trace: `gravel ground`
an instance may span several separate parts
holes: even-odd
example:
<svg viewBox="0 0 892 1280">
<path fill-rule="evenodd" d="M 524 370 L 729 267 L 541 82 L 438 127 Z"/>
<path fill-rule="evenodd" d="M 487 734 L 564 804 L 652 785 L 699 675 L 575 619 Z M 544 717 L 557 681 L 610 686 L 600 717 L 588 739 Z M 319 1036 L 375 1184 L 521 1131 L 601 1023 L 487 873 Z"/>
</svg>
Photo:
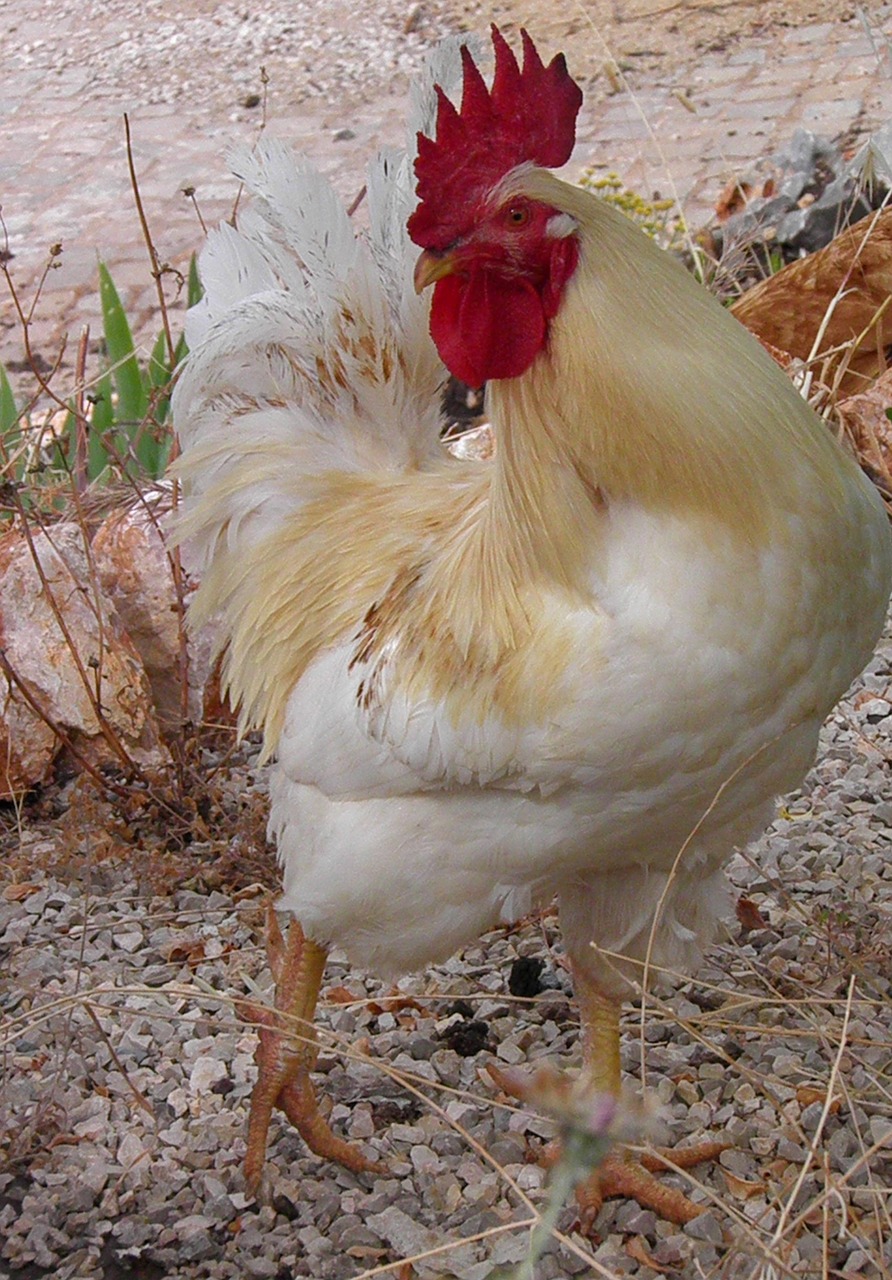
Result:
<svg viewBox="0 0 892 1280">
<path fill-rule="evenodd" d="M 535 1160 L 552 1122 L 502 1103 L 483 1071 L 486 1063 L 575 1062 L 577 1027 L 553 917 L 489 936 L 458 958 L 386 991 L 332 956 L 323 1003 L 320 1090 L 330 1102 L 332 1124 L 389 1164 L 388 1177 L 356 1176 L 312 1158 L 282 1120 L 274 1123 L 263 1203 L 245 1198 L 240 1173 L 255 1037 L 233 1010 L 233 997 L 267 987 L 260 894 L 180 891 L 155 898 L 105 872 L 92 883 L 32 874 L 25 886 L 9 884 L 0 899 L 0 947 L 4 956 L 2 1125 L 9 1161 L 0 1178 L 0 1266 L 18 1278 L 313 1277 L 322 1280 L 390 1275 L 485 1280 L 495 1267 L 524 1257 L 531 1219 L 547 1197 L 545 1173 Z M 539 1280 L 567 1276 L 880 1276 L 892 1269 L 888 1190 L 892 1150 L 890 991 L 892 872 L 887 772 L 892 746 L 892 634 L 856 689 L 825 729 L 820 762 L 759 844 L 732 864 L 733 883 L 747 900 L 700 972 L 665 1004 L 652 1001 L 641 1039 L 638 1010 L 629 1016 L 622 1057 L 631 1079 L 645 1075 L 648 1096 L 673 1142 L 714 1133 L 734 1140 L 716 1167 L 698 1169 L 693 1192 L 706 1211 L 683 1231 L 628 1202 L 610 1201 L 597 1220 L 598 1241 L 576 1235 L 571 1205 L 538 1269 Z M 32 867 L 61 865 L 60 837 L 44 822 L 21 833 Z M 507 979 L 521 956 L 541 959 L 545 989 L 529 1000 L 510 996 Z"/>
<path fill-rule="evenodd" d="M 549 1121 L 502 1102 L 483 1071 L 487 1062 L 576 1061 L 576 1021 L 553 918 L 492 935 L 445 965 L 385 990 L 332 956 L 323 1003 L 320 1090 L 332 1105 L 332 1124 L 390 1164 L 390 1177 L 357 1177 L 312 1158 L 281 1119 L 275 1121 L 263 1204 L 245 1198 L 240 1171 L 256 1037 L 235 1013 L 234 997 L 267 986 L 261 893 L 179 890 L 152 895 L 128 870 L 123 845 L 118 865 L 71 873 L 71 831 L 46 818 L 17 823 L 8 813 L 0 894 L 0 1148 L 0 1274 L 23 1280 L 293 1277 L 360 1280 L 385 1271 L 401 1280 L 486 1280 L 494 1268 L 525 1256 L 531 1220 L 547 1200 L 546 1178 L 535 1157 L 553 1130 Z M 712 1132 L 734 1139 L 718 1166 L 699 1170 L 692 1194 L 707 1211 L 684 1231 L 629 1203 L 612 1201 L 599 1216 L 595 1242 L 575 1235 L 569 1205 L 536 1280 L 575 1275 L 657 1277 L 883 1276 L 892 1272 L 889 1192 L 892 1125 L 890 982 L 892 887 L 888 769 L 892 745 L 892 632 L 860 685 L 826 728 L 820 762 L 767 835 L 730 869 L 745 904 L 700 972 L 665 1003 L 650 1001 L 642 1038 L 638 1010 L 629 1015 L 623 1053 L 630 1080 L 644 1083 L 667 1137 L 683 1142 Z M 326 144 L 346 121 L 366 156 L 365 121 L 401 116 L 405 80 L 434 36 L 476 5 L 372 3 L 236 5 L 187 0 L 176 9 L 148 0 L 136 27 L 132 0 L 41 0 L 19 7 L 0 0 L 9 40 L 6 72 L 31 86 L 34 119 L 66 84 L 82 97 L 75 152 L 134 101 L 162 134 L 174 103 L 205 150 L 254 134 L 258 108 L 246 106 L 261 60 L 270 68 L 270 116 L 295 119 Z M 527 1001 L 511 995 L 507 984 L 519 958 L 541 960 L 544 990 Z M 78 228 L 77 189 L 70 178 L 45 166 L 42 175 L 70 203 L 54 214 Z M 15 265 L 46 251 L 32 228 Z M 195 866 L 218 852 L 192 846 Z"/>
</svg>

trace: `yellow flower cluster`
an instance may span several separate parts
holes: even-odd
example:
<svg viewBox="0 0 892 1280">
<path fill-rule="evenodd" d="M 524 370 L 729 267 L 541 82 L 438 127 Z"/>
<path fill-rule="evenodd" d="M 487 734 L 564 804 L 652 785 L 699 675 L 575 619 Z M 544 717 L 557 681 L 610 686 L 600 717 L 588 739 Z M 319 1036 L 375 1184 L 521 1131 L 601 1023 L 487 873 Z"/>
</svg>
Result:
<svg viewBox="0 0 892 1280">
<path fill-rule="evenodd" d="M 685 230 L 684 220 L 677 211 L 675 201 L 669 198 L 661 198 L 649 200 L 626 186 L 618 174 L 612 171 L 603 174 L 590 167 L 583 171 L 579 184 L 632 219 L 648 235 L 664 248 L 672 248 L 683 238 Z"/>
</svg>

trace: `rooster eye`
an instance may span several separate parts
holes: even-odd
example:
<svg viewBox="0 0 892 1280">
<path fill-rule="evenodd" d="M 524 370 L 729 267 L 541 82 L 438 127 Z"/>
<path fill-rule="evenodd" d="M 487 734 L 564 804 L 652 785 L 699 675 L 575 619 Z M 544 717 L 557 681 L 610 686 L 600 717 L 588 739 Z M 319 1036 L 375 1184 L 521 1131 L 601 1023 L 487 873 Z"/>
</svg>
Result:
<svg viewBox="0 0 892 1280">
<path fill-rule="evenodd" d="M 528 207 L 521 205 L 513 205 L 508 207 L 506 213 L 507 221 L 514 226 L 521 226 L 525 224 L 529 221 L 530 213 Z"/>
</svg>

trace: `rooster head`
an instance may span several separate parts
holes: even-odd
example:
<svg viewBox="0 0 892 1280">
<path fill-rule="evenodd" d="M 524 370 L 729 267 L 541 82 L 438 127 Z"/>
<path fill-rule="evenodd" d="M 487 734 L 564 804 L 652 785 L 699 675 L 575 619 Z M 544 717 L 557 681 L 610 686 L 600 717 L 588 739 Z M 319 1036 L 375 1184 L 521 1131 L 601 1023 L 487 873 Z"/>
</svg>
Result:
<svg viewBox="0 0 892 1280">
<path fill-rule="evenodd" d="M 577 264 L 578 248 L 573 219 L 553 207 L 523 195 L 522 174 L 532 166 L 555 167 L 567 162 L 575 142 L 575 121 L 583 96 L 569 74 L 562 54 L 545 67 L 526 31 L 522 31 L 523 68 L 496 26 L 492 27 L 496 71 L 489 89 L 466 47 L 462 48 L 463 80 L 461 107 L 458 111 L 439 86 L 435 140 L 419 134 L 415 168 L 419 204 L 407 223 L 411 239 L 423 249 L 414 274 L 418 291 L 434 283 L 430 330 L 446 367 L 458 378 L 475 388 L 492 379 L 515 377 L 524 372 L 547 341 L 549 322 L 558 309 L 563 291 Z"/>
</svg>

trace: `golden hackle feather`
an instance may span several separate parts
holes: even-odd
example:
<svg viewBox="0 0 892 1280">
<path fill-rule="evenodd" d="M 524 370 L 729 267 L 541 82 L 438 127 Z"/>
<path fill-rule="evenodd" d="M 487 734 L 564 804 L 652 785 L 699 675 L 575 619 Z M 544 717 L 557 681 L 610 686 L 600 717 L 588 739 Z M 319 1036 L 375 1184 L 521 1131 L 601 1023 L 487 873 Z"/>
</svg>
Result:
<svg viewBox="0 0 892 1280">
<path fill-rule="evenodd" d="M 519 563 L 494 546 L 490 556 L 477 554 L 492 524 L 486 513 L 491 480 L 484 465 L 446 461 L 441 468 L 405 477 L 361 476 L 333 473 L 301 486 L 303 502 L 290 520 L 252 548 L 220 549 L 202 582 L 191 611 L 193 626 L 222 613 L 226 620 L 225 678 L 240 708 L 240 729 L 263 726 L 267 753 L 275 751 L 289 694 L 315 657 L 347 636 L 355 641 L 355 660 L 373 669 L 361 694 L 367 706 L 375 696 L 375 664 L 395 651 L 400 686 L 410 697 L 444 699 L 456 721 L 469 714 L 476 722 L 495 712 L 511 723 L 540 719 L 546 712 L 572 644 L 569 627 L 542 632 L 533 586 L 521 579 Z"/>
</svg>

